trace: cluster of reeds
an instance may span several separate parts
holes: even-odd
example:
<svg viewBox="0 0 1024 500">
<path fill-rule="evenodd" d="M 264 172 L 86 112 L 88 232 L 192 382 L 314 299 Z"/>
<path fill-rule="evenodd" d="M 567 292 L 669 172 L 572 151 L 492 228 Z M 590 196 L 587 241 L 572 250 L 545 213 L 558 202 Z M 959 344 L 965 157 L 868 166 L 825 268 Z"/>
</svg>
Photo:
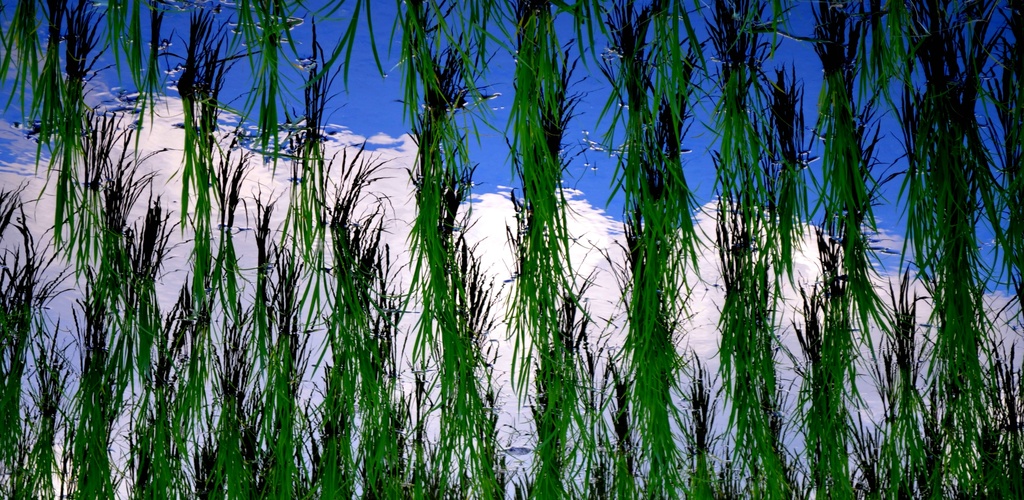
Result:
<svg viewBox="0 0 1024 500">
<path fill-rule="evenodd" d="M 0 69 L 6 107 L 28 123 L 46 188 L 0 187 L 0 495 L 12 498 L 221 497 L 334 498 L 1021 497 L 1024 493 L 1024 378 L 1018 353 L 1024 251 L 1023 100 L 1024 3 L 955 1 L 929 3 L 744 0 L 625 2 L 522 0 L 509 3 L 406 0 L 394 20 L 406 121 L 418 150 L 409 165 L 394 165 L 367 145 L 337 146 L 325 133 L 338 84 L 347 82 L 358 30 L 374 28 L 371 1 L 308 12 L 305 3 L 279 0 L 222 6 L 146 1 L 17 0 L 3 10 Z M 505 235 L 473 225 L 476 124 L 494 120 L 482 102 L 496 53 L 514 58 L 507 169 L 515 178 Z M 611 188 L 623 205 L 620 248 L 597 249 L 615 271 L 584 271 L 569 191 L 579 148 L 596 145 L 615 154 Z M 145 147 L 145 129 L 159 125 L 164 85 L 177 92 L 183 114 L 180 164 L 173 176 L 152 168 L 177 153 Z M 96 80 L 126 73 L 140 97 L 117 113 L 89 106 Z M 477 235 L 507 239 L 514 274 L 499 287 Z M 407 171 L 413 216 L 404 227 L 379 181 Z M 906 215 L 902 253 L 879 244 L 882 212 Z M 608 94 L 600 116 L 586 116 L 582 80 Z M 235 110 L 226 83 L 236 73 L 250 76 L 251 91 Z M 606 125 L 602 143 L 572 144 L 572 130 Z M 812 50 L 819 60 L 776 62 L 790 43 Z M 711 202 L 691 179 L 699 168 L 714 169 Z M 625 321 L 598 316 L 592 305 L 603 292 Z M 716 338 L 718 355 L 702 359 L 688 343 Z M 817 71 L 822 70 L 820 95 L 806 96 L 805 72 Z M 708 150 L 687 156 L 700 135 L 715 137 Z M 710 330 L 690 319 L 709 316 L 698 307 L 715 307 Z M 286 179 L 275 193 L 253 178 Z M 168 177 L 182 183 L 179 194 L 160 189 Z M 341 27 L 339 39 L 326 41 L 324 26 Z M 713 288 L 713 306 L 695 292 Z M 379 68 L 383 51 L 368 46 Z"/>
</svg>

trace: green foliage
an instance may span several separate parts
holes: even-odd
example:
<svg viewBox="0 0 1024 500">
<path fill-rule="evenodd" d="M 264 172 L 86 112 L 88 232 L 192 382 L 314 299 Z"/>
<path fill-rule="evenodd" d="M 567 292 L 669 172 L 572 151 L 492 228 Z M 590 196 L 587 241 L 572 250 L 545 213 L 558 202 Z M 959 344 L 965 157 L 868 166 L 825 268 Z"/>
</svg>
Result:
<svg viewBox="0 0 1024 500">
<path fill-rule="evenodd" d="M 0 80 L 36 149 L 44 193 L 0 186 L 0 495 L 11 498 L 712 498 L 857 498 L 1020 497 L 1024 494 L 1024 379 L 1017 351 L 1024 264 L 1024 84 L 1024 6 L 1019 2 L 795 2 L 748 0 L 618 2 L 534 0 L 510 2 L 400 1 L 392 27 L 407 125 L 418 149 L 407 169 L 413 215 L 403 228 L 391 200 L 376 190 L 396 168 L 366 145 L 334 148 L 325 131 L 339 82 L 348 85 L 354 50 L 369 50 L 382 75 L 382 47 L 358 47 L 359 30 L 374 31 L 373 2 L 356 0 L 314 9 L 296 0 L 243 0 L 232 6 L 150 1 L 20 0 L 3 5 Z M 514 58 L 513 95 L 505 133 L 514 183 L 506 232 L 514 275 L 500 288 L 475 237 L 472 195 L 477 166 L 469 151 L 479 123 L 501 130 L 480 106 L 496 53 Z M 583 119 L 607 128 L 596 148 L 615 154 L 612 194 L 623 200 L 621 245 L 600 251 L 619 286 L 609 292 L 577 257 L 572 193 L 566 189 L 579 150 L 569 136 Z M 141 148 L 170 82 L 181 101 L 180 194 L 159 196 L 152 164 L 172 153 Z M 907 226 L 896 272 L 880 275 L 878 254 L 897 252 L 875 245 L 879 203 L 894 204 Z M 122 73 L 139 94 L 134 110 L 108 113 L 91 107 L 97 74 Z M 714 198 L 701 215 L 690 149 L 702 136 L 714 138 L 702 160 L 713 167 Z M 287 194 L 250 189 L 255 178 L 288 169 Z M 609 96 L 598 117 L 584 115 L 583 81 Z M 772 67 L 785 44 L 796 44 L 818 58 Z M 224 94 L 227 82 L 242 72 L 252 78 L 241 106 Z M 814 116 L 805 117 L 805 91 L 819 62 L 822 76 Z M 590 299 L 611 293 L 623 319 L 601 317 Z M 55 323 L 48 307 L 67 296 L 70 321 Z M 715 334 L 718 353 L 707 359 L 690 348 Z M 883 150 L 901 141 L 903 157 L 883 168 Z M 160 65 L 181 62 L 176 81 L 166 82 Z M 309 29 L 311 44 L 303 49 L 294 29 Z M 54 204 L 44 221 L 29 207 Z M 711 316 L 712 333 L 690 320 Z M 391 236 L 408 232 L 407 252 Z M 175 19 L 187 32 L 165 33 Z"/>
</svg>

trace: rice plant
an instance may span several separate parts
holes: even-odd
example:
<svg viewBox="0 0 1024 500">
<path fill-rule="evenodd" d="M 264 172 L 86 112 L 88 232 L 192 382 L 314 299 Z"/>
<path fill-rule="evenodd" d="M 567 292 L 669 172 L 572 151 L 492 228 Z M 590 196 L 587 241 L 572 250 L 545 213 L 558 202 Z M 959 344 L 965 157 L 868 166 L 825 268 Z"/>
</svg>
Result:
<svg viewBox="0 0 1024 500">
<path fill-rule="evenodd" d="M 934 305 L 932 320 L 938 329 L 930 372 L 942 395 L 941 440 L 952 443 L 943 460 L 943 468 L 950 476 L 933 486 L 970 494 L 980 490 L 978 453 L 981 445 L 980 415 L 984 414 L 984 365 L 990 355 L 989 322 L 979 299 L 987 272 L 977 247 L 976 225 L 984 213 L 992 211 L 993 187 L 988 172 L 989 158 L 975 113 L 962 112 L 976 107 L 991 42 L 987 28 L 992 16 L 992 9 L 970 4 L 949 9 L 917 8 L 912 10 L 913 34 L 920 37 L 914 56 L 927 82 L 923 89 L 905 90 L 902 107 L 909 170 L 904 180 L 903 191 L 908 198 L 907 236 L 918 268 L 925 274 Z M 954 15 L 961 14 L 973 22 L 962 24 Z"/>
<path fill-rule="evenodd" d="M 40 247 L 25 223 L 25 211 L 19 198 L 23 188 L 0 191 L 0 235 L 7 241 L 15 240 L 19 244 L 0 255 L 0 288 L 3 292 L 0 325 L 2 337 L 3 361 L 0 365 L 4 381 L 2 387 L 3 410 L 0 416 L 6 429 L 3 440 L 1 461 L 6 479 L 3 488 L 5 496 L 31 496 L 37 491 L 53 493 L 50 477 L 55 471 L 52 446 L 57 442 L 58 415 L 61 405 L 63 378 L 67 364 L 53 336 L 47 335 L 41 312 L 43 307 L 59 292 L 66 274 L 62 272 L 49 273 L 56 258 L 46 256 L 46 249 Z M 30 394 L 30 406 L 23 396 L 26 392 Z M 35 387 L 28 381 L 35 377 L 37 382 Z M 31 368 L 34 364 L 38 372 L 34 375 Z"/>
<path fill-rule="evenodd" d="M 1020 1 L 873 2 L 716 0 L 454 2 L 203 2 L 16 0 L 0 9 L 0 93 L 4 103 L 0 194 L 0 496 L 14 498 L 854 498 L 1021 497 L 1024 466 L 1020 297 L 1022 288 L 1021 84 L 1024 26 Z M 394 118 L 409 138 L 364 134 L 342 109 L 363 91 L 388 92 L 380 77 L 399 72 Z M 380 26 L 390 26 L 393 46 L 382 46 Z"/>
<path fill-rule="evenodd" d="M 802 291 L 804 327 L 794 326 L 804 359 L 800 375 L 805 386 L 801 392 L 800 403 L 806 407 L 803 416 L 808 458 L 815 490 L 838 496 L 853 496 L 850 465 L 852 419 L 848 410 L 856 401 L 853 396 L 855 389 L 849 389 L 855 382 L 850 373 L 854 355 L 851 320 L 846 297 L 850 286 L 838 271 L 842 252 L 838 243 L 822 230 L 817 230 L 816 236 L 823 273 L 823 283 L 812 287 L 810 294 Z"/>
<path fill-rule="evenodd" d="M 465 495 L 490 498 L 499 495 L 493 444 L 487 444 L 488 428 L 492 427 L 485 399 L 485 390 L 478 379 L 484 361 L 481 347 L 488 330 L 491 301 L 476 260 L 462 235 L 469 222 L 460 212 L 468 197 L 473 173 L 465 149 L 465 135 L 455 123 L 455 114 L 463 112 L 465 98 L 475 76 L 469 63 L 476 58 L 472 41 L 466 49 L 462 38 L 446 39 L 451 33 L 442 30 L 441 22 L 454 6 L 415 2 L 408 2 L 401 21 L 406 30 L 402 48 L 411 74 L 418 80 L 407 80 L 405 95 L 414 99 L 406 102 L 406 107 L 421 106 L 412 131 L 419 150 L 411 175 L 414 186 L 417 215 L 411 229 L 415 287 L 424 308 L 416 337 L 415 362 L 421 366 L 436 364 L 439 432 L 438 448 L 433 451 L 429 472 L 437 483 L 427 490 L 423 481 L 415 481 L 414 496 Z"/>
<path fill-rule="evenodd" d="M 602 70 L 617 90 L 612 95 L 625 118 L 626 142 L 620 166 L 619 188 L 624 191 L 627 207 L 625 228 L 628 269 L 624 291 L 627 295 L 630 324 L 625 346 L 631 358 L 631 371 L 636 374 L 631 393 L 644 457 L 651 465 L 645 493 L 655 497 L 673 496 L 685 483 L 676 464 L 681 460 L 679 444 L 673 436 L 673 427 L 680 417 L 672 401 L 680 377 L 681 359 L 675 348 L 679 339 L 679 317 L 686 313 L 685 265 L 696 262 L 695 236 L 689 223 L 694 198 L 683 174 L 682 142 L 687 132 L 695 85 L 692 79 L 698 62 L 692 47 L 684 54 L 677 48 L 683 37 L 667 20 L 682 15 L 665 5 L 654 4 L 637 12 L 634 7 L 619 4 L 605 21 L 613 43 L 614 57 L 606 58 Z"/>
<path fill-rule="evenodd" d="M 195 231 L 193 257 L 195 265 L 195 276 L 207 276 L 212 253 L 210 246 L 213 232 L 211 220 L 212 207 L 210 193 L 214 153 L 218 146 L 215 137 L 218 130 L 218 116 L 221 110 L 219 95 L 224 83 L 225 74 L 229 66 L 222 55 L 226 35 L 215 33 L 213 14 L 206 10 L 192 13 L 189 23 L 189 38 L 186 46 L 182 71 L 176 85 L 183 104 L 185 137 L 184 160 L 181 171 L 182 186 L 181 199 L 182 208 L 181 217 L 183 225 L 191 216 L 191 226 Z M 197 300 L 204 300 L 206 287 L 198 280 L 192 294 Z M 194 195 L 195 201 L 193 207 L 190 200 Z"/>
<path fill-rule="evenodd" d="M 1020 80 L 1022 68 L 1021 62 L 1024 55 L 1014 42 L 1024 36 L 1024 20 L 1014 8 L 1008 14 L 1003 13 L 1005 27 L 995 42 L 998 64 L 1006 70 L 1001 73 L 1000 77 L 989 81 L 986 90 L 992 101 L 995 120 L 987 122 L 999 125 L 987 128 L 993 136 L 993 153 L 1002 182 L 997 189 L 1001 218 L 993 223 L 1003 256 L 1005 280 L 1016 293 L 1019 302 L 1021 295 L 1022 285 L 1020 241 L 1024 241 L 1020 235 L 1022 216 L 1020 200 L 1021 190 L 1020 159 L 1021 151 L 1020 125 L 1021 116 L 1016 109 L 1022 97 L 1017 84 Z M 1010 7 L 1017 7 L 1016 3 L 1011 2 Z"/>
<path fill-rule="evenodd" d="M 523 197 L 511 196 L 517 223 L 507 231 L 516 257 L 514 299 L 509 318 L 515 345 L 511 368 L 519 398 L 530 398 L 536 434 L 532 480 L 525 489 L 530 498 L 560 498 L 584 495 L 574 478 L 591 474 L 578 468 L 586 465 L 574 459 L 586 448 L 597 446 L 601 437 L 582 434 L 581 387 L 592 387 L 595 376 L 593 367 L 584 375 L 582 357 L 588 334 L 577 329 L 567 312 L 589 313 L 577 303 L 583 296 L 570 256 L 567 201 L 562 184 L 564 171 L 570 159 L 564 140 L 581 96 L 571 90 L 578 61 L 571 53 L 571 46 L 560 44 L 553 26 L 559 13 L 551 3 L 523 1 L 513 4 L 511 15 L 515 21 L 516 95 L 510 120 L 512 163 Z"/>
</svg>

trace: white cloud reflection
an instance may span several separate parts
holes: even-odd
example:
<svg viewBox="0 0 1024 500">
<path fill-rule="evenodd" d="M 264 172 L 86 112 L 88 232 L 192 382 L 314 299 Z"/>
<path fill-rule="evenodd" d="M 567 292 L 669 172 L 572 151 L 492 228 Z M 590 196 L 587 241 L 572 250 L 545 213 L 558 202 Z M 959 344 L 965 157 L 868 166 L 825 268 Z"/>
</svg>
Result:
<svg viewBox="0 0 1024 500">
<path fill-rule="evenodd" d="M 594 279 L 583 301 L 595 321 L 591 337 L 602 340 L 610 352 L 616 352 L 623 342 L 626 325 L 621 293 L 613 268 L 624 261 L 622 224 L 589 202 L 582 191 L 566 190 L 572 271 L 575 276 Z M 719 315 L 725 293 L 714 243 L 716 210 L 708 203 L 694 214 L 698 240 L 697 268 L 688 270 L 687 282 L 691 288 L 686 310 L 691 315 L 682 322 L 678 353 L 703 359 L 712 375 L 719 371 Z M 366 143 L 374 156 L 383 162 L 382 179 L 368 187 L 367 211 L 379 200 L 385 200 L 390 222 L 384 237 L 394 250 L 408 247 L 409 226 L 417 215 L 409 173 L 417 151 L 411 136 L 391 137 L 379 133 L 365 138 L 342 126 L 328 126 L 328 155 Z M 500 300 L 497 315 L 503 316 L 514 283 L 514 256 L 506 237 L 506 226 L 515 227 L 515 213 L 508 187 L 498 187 L 497 191 L 475 193 L 466 208 L 472 212 L 466 238 L 477 245 L 477 254 L 499 287 Z M 164 97 L 158 101 L 154 121 L 146 117 L 141 134 L 142 151 L 163 151 L 142 163 L 140 173 L 154 174 L 151 193 L 174 212 L 170 221 L 179 221 L 184 132 L 179 124 L 183 119 L 180 101 Z M 23 184 L 28 224 L 33 234 L 51 238 L 56 199 L 43 174 L 36 174 L 36 144 L 26 138 L 23 126 L 0 122 L 0 138 L 8 152 L 0 166 L 0 182 L 7 190 Z M 276 201 L 272 227 L 283 224 L 292 183 L 287 164 L 272 165 L 256 159 L 241 189 L 244 199 L 232 230 L 238 250 L 240 268 L 251 270 L 256 267 L 255 239 L 244 209 L 253 207 L 256 199 Z M 808 225 L 794 255 L 795 283 L 782 280 L 784 298 L 776 318 L 781 346 L 793 353 L 791 360 L 781 355 L 782 381 L 800 384 L 792 368 L 802 358 L 790 321 L 799 320 L 798 286 L 809 286 L 822 277 L 812 228 Z M 491 333 L 491 340 L 499 345 L 499 359 L 495 369 L 502 392 L 502 438 L 509 443 L 508 453 L 528 461 L 531 442 L 527 411 L 517 405 L 509 376 L 512 347 L 504 327 Z M 160 306 L 168 312 L 188 274 L 192 233 L 187 225 L 174 231 L 172 239 L 173 251 L 165 262 L 159 286 Z M 904 245 L 898 236 L 884 232 L 871 236 L 879 261 L 876 283 L 879 293 L 886 298 L 890 285 L 898 287 L 899 251 Z M 879 399 L 869 378 L 870 346 L 877 348 L 882 337 L 877 327 L 868 332 L 858 364 L 858 388 L 866 403 L 863 411 L 876 420 L 881 417 Z M 48 313 L 54 326 L 58 321 L 68 338 L 61 344 L 74 345 L 68 326 L 74 324 L 71 315 L 83 287 L 69 282 L 71 290 L 57 297 Z M 993 312 L 1011 301 L 1008 296 L 992 293 L 986 298 Z M 140 220 L 146 211 L 145 198 L 134 207 L 129 220 Z M 411 282 L 411 265 L 403 265 L 399 279 L 405 288 Z M 414 332 L 418 314 L 407 314 L 403 325 L 407 332 Z M 310 344 L 316 353 L 323 340 L 323 331 L 314 331 Z M 316 398 L 310 386 L 320 375 L 309 373 L 304 397 Z M 927 325 L 928 307 L 918 308 L 918 324 Z M 793 386 L 785 405 L 792 410 L 798 387 Z M 6 234 L 0 247 L 11 248 L 19 242 Z M 407 353 L 403 379 L 409 380 L 411 365 Z M 407 264 L 409 251 L 400 250 L 396 257 Z M 1019 338 L 998 324 L 998 334 Z M 915 284 L 914 294 L 928 296 L 920 284 Z M 681 410 L 689 406 L 681 396 L 677 401 Z M 721 432 L 727 418 L 716 419 Z M 928 335 L 929 327 L 920 328 L 921 335 Z M 253 295 L 251 285 L 242 294 Z M 682 388 L 690 384 L 683 374 Z M 421 308 L 414 304 L 409 308 L 418 312 Z M 729 412 L 721 404 L 718 412 Z"/>
</svg>

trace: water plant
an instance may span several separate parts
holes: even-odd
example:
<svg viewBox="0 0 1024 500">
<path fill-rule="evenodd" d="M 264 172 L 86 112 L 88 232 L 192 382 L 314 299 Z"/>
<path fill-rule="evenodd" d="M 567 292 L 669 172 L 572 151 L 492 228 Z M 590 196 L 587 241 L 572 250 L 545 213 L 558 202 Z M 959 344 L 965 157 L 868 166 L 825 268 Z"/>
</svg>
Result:
<svg viewBox="0 0 1024 500">
<path fill-rule="evenodd" d="M 810 498 L 1021 497 L 1024 453 L 1020 336 L 1024 213 L 1021 182 L 1024 7 L 1020 1 L 865 2 L 745 0 L 615 2 L 522 0 L 509 3 L 408 0 L 390 6 L 359 0 L 317 5 L 292 0 L 211 2 L 16 0 L 0 12 L 0 98 L 5 106 L 0 191 L 0 495 L 6 498 Z M 339 108 L 368 81 L 398 71 L 405 138 L 360 137 Z M 614 222 L 597 213 L 578 189 L 605 182 Z M 394 47 L 378 46 L 381 22 L 390 23 Z M 480 185 L 501 178 L 495 193 Z"/>
</svg>

